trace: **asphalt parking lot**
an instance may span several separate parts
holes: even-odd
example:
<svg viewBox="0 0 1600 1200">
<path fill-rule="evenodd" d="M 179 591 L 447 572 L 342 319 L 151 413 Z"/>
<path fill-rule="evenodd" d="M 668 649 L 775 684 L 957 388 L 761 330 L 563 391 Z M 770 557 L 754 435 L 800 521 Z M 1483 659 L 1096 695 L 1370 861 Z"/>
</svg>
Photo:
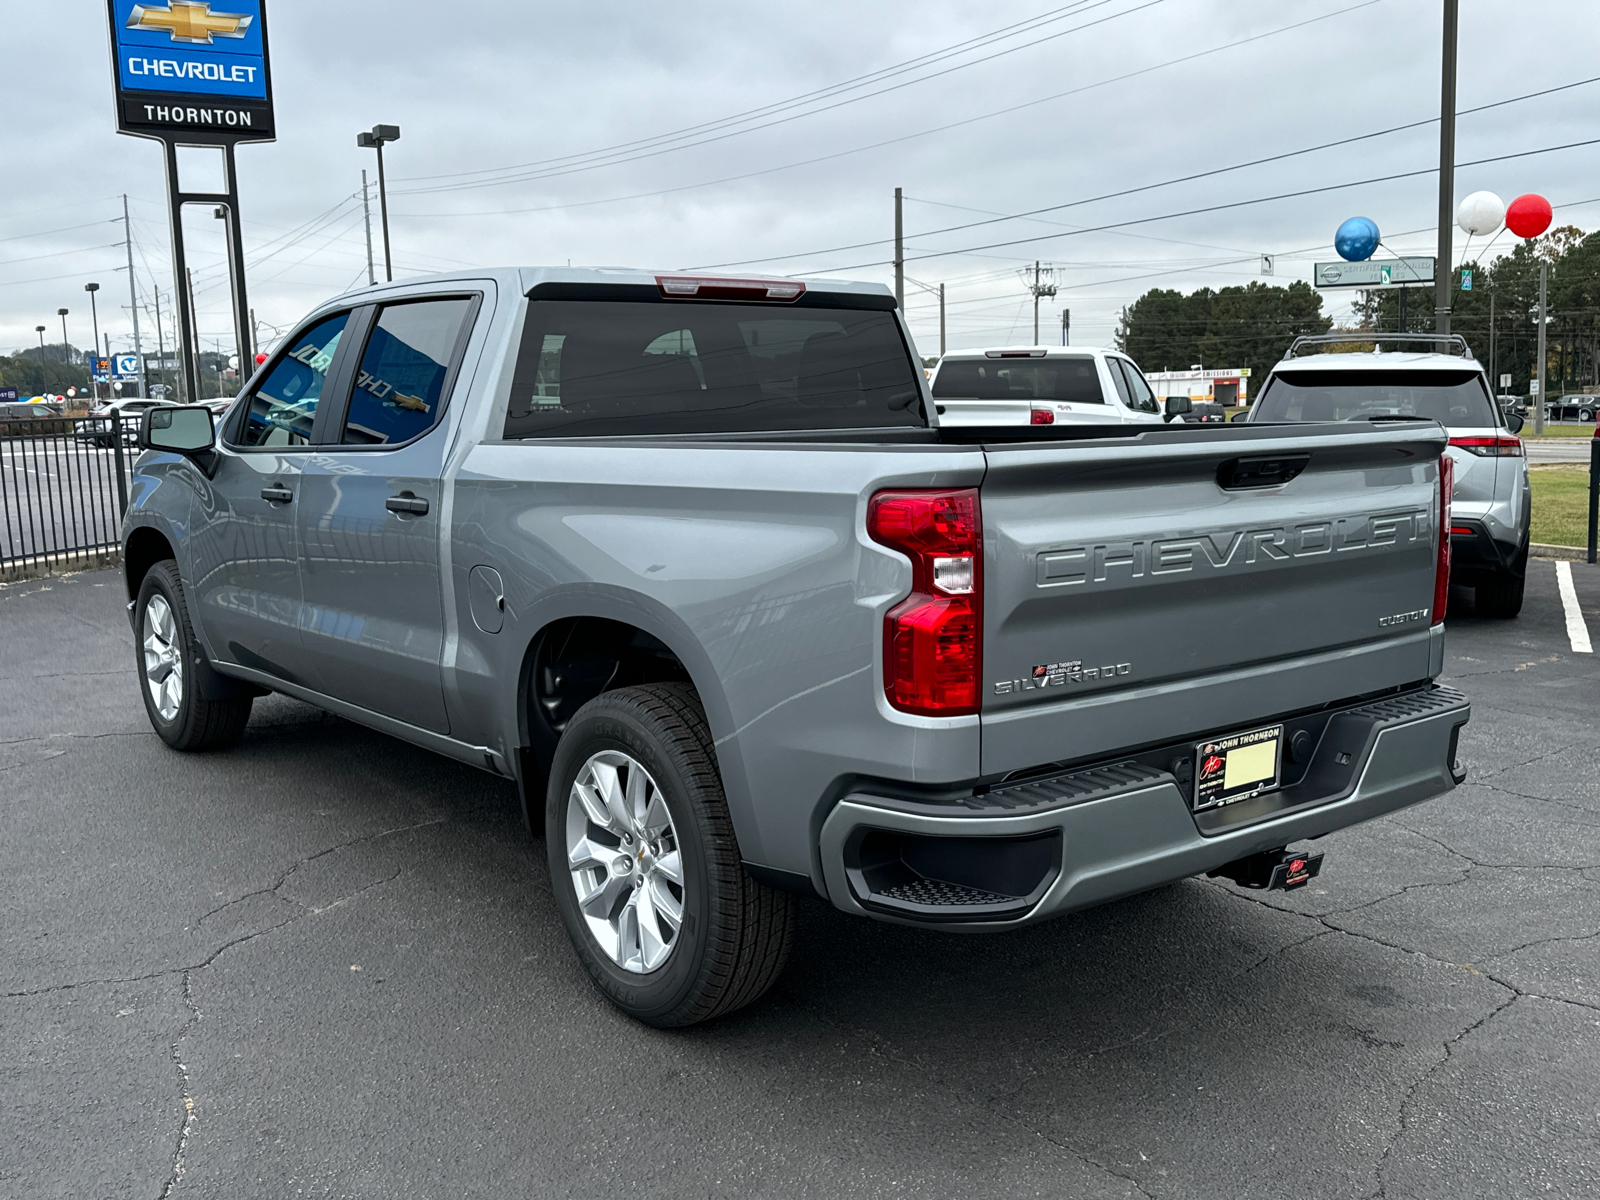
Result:
<svg viewBox="0 0 1600 1200">
<path fill-rule="evenodd" d="M 1449 796 L 1325 840 L 1325 871 L 1306 891 L 1268 895 L 1196 879 L 1011 935 L 968 939 L 869 923 L 808 903 L 789 971 L 767 1000 L 718 1023 L 670 1034 L 637 1026 L 602 1002 L 574 962 L 556 914 L 540 845 L 524 834 L 511 785 L 276 696 L 260 702 L 243 743 L 220 755 L 180 757 L 153 737 L 140 704 L 119 576 L 101 571 L 0 587 L 0 1032 L 0 1195 L 38 1197 L 830 1196 L 1343 1197 L 1583 1196 L 1600 1194 L 1600 684 L 1592 654 L 1574 653 L 1552 563 L 1535 562 L 1524 616 L 1509 623 L 1452 615 L 1447 676 L 1475 702 L 1462 750 L 1470 781 Z M 1589 629 L 1600 629 L 1600 569 L 1570 566 Z"/>
</svg>

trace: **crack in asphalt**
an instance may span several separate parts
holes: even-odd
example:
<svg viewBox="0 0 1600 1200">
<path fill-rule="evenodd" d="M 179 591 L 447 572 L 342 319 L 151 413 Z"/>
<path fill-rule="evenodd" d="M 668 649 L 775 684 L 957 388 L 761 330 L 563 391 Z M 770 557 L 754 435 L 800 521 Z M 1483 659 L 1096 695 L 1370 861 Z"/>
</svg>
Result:
<svg viewBox="0 0 1600 1200">
<path fill-rule="evenodd" d="M 1571 870 L 1583 872 L 1600 867 L 1600 861 L 1584 864 L 1492 862 L 1475 858 L 1434 836 L 1396 821 L 1396 826 L 1433 843 L 1453 855 L 1464 859 L 1473 866 L 1491 870 Z M 1595 823 L 1600 826 L 1600 819 Z"/>
</svg>

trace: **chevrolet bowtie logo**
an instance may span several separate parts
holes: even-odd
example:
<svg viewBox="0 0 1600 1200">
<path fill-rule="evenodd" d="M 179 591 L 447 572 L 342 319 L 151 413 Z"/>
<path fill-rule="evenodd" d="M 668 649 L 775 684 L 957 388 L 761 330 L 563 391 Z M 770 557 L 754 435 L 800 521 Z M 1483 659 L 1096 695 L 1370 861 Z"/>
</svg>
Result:
<svg viewBox="0 0 1600 1200">
<path fill-rule="evenodd" d="M 137 4 L 132 7 L 126 28 L 153 32 L 167 32 L 174 42 L 210 45 L 215 37 L 243 38 L 253 18 L 248 15 L 211 12 L 209 0 L 171 0 L 165 8 Z"/>
</svg>

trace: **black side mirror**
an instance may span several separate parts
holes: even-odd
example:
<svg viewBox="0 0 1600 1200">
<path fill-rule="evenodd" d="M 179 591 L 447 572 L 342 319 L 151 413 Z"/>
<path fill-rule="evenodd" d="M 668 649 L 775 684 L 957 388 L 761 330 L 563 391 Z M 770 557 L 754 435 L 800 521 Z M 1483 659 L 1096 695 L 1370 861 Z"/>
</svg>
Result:
<svg viewBox="0 0 1600 1200">
<path fill-rule="evenodd" d="M 209 477 L 215 458 L 214 414 L 205 406 L 163 406 L 148 408 L 142 417 L 138 440 L 141 449 L 179 454 L 194 461 Z"/>
<path fill-rule="evenodd" d="M 1188 396 L 1170 396 L 1165 399 L 1164 403 L 1165 421 L 1170 422 L 1179 417 L 1192 411 L 1192 402 Z"/>
<path fill-rule="evenodd" d="M 1509 411 L 1504 414 L 1506 427 L 1510 433 L 1517 434 L 1524 427 L 1525 421 L 1522 416 L 1514 412 Z"/>
<path fill-rule="evenodd" d="M 1242 409 L 1229 418 L 1229 423 L 1241 422 L 1248 421 L 1250 409 Z"/>
</svg>

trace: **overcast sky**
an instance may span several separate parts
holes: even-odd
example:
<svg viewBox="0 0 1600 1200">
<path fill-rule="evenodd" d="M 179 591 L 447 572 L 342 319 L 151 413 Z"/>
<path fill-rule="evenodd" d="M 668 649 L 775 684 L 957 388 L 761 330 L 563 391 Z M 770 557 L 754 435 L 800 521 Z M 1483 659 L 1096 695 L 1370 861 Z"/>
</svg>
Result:
<svg viewBox="0 0 1600 1200">
<path fill-rule="evenodd" d="M 1164 220 L 1151 217 L 1436 166 L 1438 124 L 1042 215 L 945 232 L 949 227 L 1092 198 L 1438 116 L 1441 0 L 1097 0 L 997 4 L 963 0 L 792 0 L 784 5 L 710 0 L 667 3 L 391 0 L 268 0 L 279 140 L 238 150 L 250 293 L 265 343 L 319 301 L 366 280 L 359 172 L 375 165 L 354 135 L 378 122 L 400 125 L 403 138 L 387 150 L 396 277 L 487 264 L 605 264 L 672 268 L 734 263 L 742 270 L 892 280 L 893 188 L 903 187 L 909 278 L 947 288 L 950 347 L 1032 340 L 1032 304 L 1017 273 L 1038 258 L 1057 267 L 1058 296 L 1041 304 L 1041 341 L 1059 341 L 1062 306 L 1071 308 L 1073 344 L 1110 344 L 1119 310 L 1150 287 L 1222 287 L 1260 277 L 1259 254 L 1278 254 L 1274 283 L 1308 278 L 1346 216 L 1372 216 L 1394 252 L 1432 254 L 1437 201 L 1435 174 Z M 71 342 L 90 342 L 85 281 L 99 281 L 101 329 L 131 347 L 120 194 L 129 193 L 144 336 L 152 347 L 152 290 L 159 287 L 166 331 L 171 278 L 159 145 L 116 135 L 103 1 L 8 2 L 0 57 L 5 119 L 0 125 L 0 351 L 61 338 L 57 308 L 68 307 Z M 1591 0 L 1461 1 L 1460 111 L 1600 75 L 1600 29 Z M 1460 117 L 1458 163 L 1600 137 L 1600 82 Z M 1542 192 L 1558 206 L 1557 223 L 1600 226 L 1600 145 L 1462 168 L 1455 191 Z M 191 245 L 202 337 L 232 343 L 217 221 L 198 213 Z M 908 311 L 922 353 L 938 352 L 937 301 L 908 283 Z M 1027 27 L 942 56 L 942 52 L 1026 22 Z M 1122 231 L 1072 232 L 1132 220 Z M 1327 293 L 1336 316 L 1350 296 Z"/>
</svg>

